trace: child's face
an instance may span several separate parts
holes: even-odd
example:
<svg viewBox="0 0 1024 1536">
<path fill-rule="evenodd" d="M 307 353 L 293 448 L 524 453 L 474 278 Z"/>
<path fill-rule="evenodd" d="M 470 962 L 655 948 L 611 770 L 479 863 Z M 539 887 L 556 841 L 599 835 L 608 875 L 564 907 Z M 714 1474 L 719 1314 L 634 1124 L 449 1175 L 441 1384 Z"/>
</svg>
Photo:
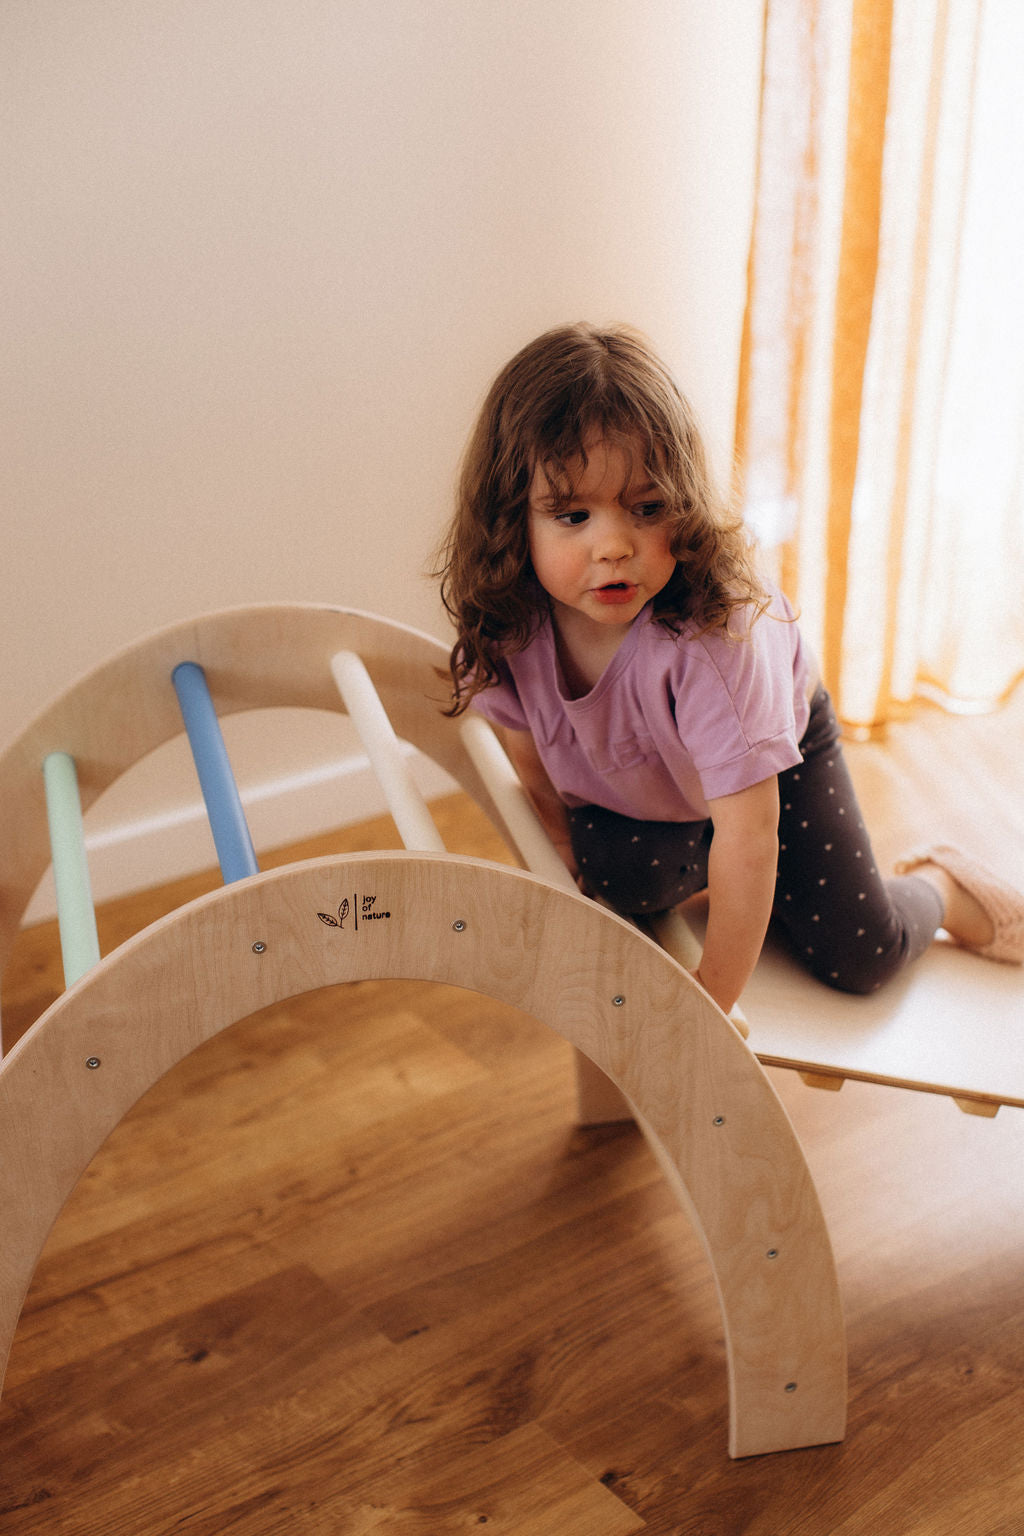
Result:
<svg viewBox="0 0 1024 1536">
<path fill-rule="evenodd" d="M 587 445 L 587 465 L 578 464 L 570 503 L 561 511 L 542 467 L 535 471 L 529 497 L 529 547 L 535 574 L 553 601 L 556 622 L 571 616 L 576 628 L 594 626 L 594 633 L 630 624 L 645 604 L 666 586 L 677 564 L 669 548 L 670 532 L 661 499 L 649 483 L 639 455 L 633 455 L 633 478 L 628 482 L 630 465 L 621 447 L 602 439 Z"/>
</svg>

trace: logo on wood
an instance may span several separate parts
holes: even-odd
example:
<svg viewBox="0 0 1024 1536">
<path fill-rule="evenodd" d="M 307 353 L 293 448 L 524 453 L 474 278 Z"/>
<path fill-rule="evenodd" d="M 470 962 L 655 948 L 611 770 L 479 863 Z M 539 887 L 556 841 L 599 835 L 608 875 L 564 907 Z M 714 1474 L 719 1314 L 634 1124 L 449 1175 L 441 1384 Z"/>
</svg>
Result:
<svg viewBox="0 0 1024 1536">
<path fill-rule="evenodd" d="M 356 932 L 362 924 L 391 919 L 391 912 L 374 910 L 377 899 L 376 895 L 361 895 L 355 892 L 351 898 L 346 897 L 339 903 L 336 916 L 323 912 L 318 912 L 317 916 L 321 922 L 330 927 Z"/>
</svg>

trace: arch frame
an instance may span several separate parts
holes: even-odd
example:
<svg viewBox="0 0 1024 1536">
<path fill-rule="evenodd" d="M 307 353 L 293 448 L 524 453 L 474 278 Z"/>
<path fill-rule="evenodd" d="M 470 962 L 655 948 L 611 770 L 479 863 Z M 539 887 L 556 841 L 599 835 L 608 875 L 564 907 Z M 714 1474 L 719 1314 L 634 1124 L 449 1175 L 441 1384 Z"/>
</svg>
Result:
<svg viewBox="0 0 1024 1536">
<path fill-rule="evenodd" d="M 582 897 L 510 867 L 443 853 L 375 853 L 328 856 L 253 876 L 187 904 L 122 945 L 59 998 L 0 1064 L 0 1366 L 4 1366 L 43 1243 L 66 1199 L 106 1137 L 154 1082 L 205 1040 L 256 1010 L 326 985 L 365 979 L 410 979 L 462 986 L 531 1013 L 584 1053 L 623 1091 L 705 1245 L 722 1307 L 729 1385 L 729 1453 L 737 1457 L 836 1441 L 844 1435 L 846 1406 L 845 1334 L 832 1249 L 813 1182 L 787 1114 L 748 1046 L 686 971 L 632 925 Z"/>
</svg>

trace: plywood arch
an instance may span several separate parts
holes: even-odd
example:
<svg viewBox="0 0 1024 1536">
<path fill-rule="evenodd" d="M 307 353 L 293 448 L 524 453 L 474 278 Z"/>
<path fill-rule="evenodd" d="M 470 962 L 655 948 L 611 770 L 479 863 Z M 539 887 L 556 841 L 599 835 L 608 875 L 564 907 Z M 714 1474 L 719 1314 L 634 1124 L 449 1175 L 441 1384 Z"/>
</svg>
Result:
<svg viewBox="0 0 1024 1536">
<path fill-rule="evenodd" d="M 0 1351 L 5 1362 L 39 1252 L 65 1200 L 105 1137 L 153 1082 L 204 1040 L 256 1010 L 318 987 L 360 979 L 417 979 L 467 987 L 532 1013 L 589 1055 L 626 1093 L 702 1234 L 721 1298 L 730 1376 L 730 1452 L 745 1455 L 835 1440 L 843 1436 L 846 1393 L 844 1331 L 830 1243 L 807 1166 L 784 1111 L 743 1041 L 682 969 L 628 923 L 519 870 L 449 855 L 371 853 L 318 859 L 255 876 L 189 904 L 130 940 L 59 999 L 12 1051 L 0 1070 Z"/>
</svg>

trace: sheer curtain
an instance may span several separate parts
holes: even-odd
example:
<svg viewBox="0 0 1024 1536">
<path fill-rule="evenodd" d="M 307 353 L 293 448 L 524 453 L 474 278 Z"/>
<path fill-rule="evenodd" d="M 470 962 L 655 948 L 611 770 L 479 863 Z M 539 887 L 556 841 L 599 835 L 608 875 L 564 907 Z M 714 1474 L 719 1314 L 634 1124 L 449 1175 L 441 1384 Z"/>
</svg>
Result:
<svg viewBox="0 0 1024 1536">
<path fill-rule="evenodd" d="M 737 421 L 737 454 L 746 514 L 776 575 L 795 599 L 843 718 L 856 734 L 867 734 L 923 695 L 963 712 L 992 708 L 1024 672 L 1024 266 L 1024 5 L 1020 0 L 767 0 L 757 193 Z"/>
</svg>

